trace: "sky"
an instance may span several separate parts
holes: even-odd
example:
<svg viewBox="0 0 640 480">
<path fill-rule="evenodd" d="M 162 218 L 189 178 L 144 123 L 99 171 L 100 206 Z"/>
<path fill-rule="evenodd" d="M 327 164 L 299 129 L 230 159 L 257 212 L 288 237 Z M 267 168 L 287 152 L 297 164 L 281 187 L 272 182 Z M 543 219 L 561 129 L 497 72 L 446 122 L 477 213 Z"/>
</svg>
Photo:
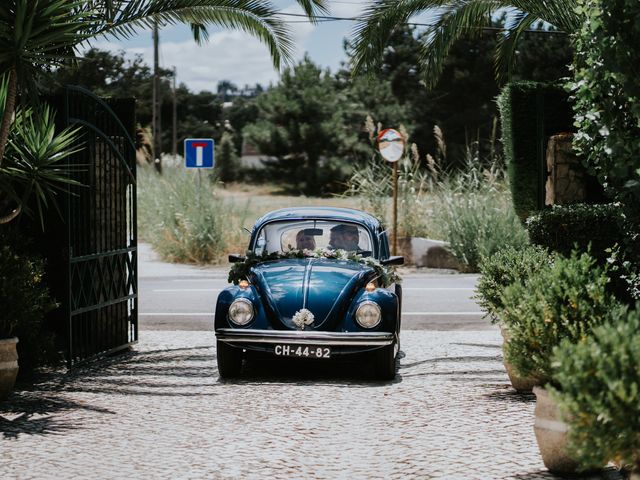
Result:
<svg viewBox="0 0 640 480">
<path fill-rule="evenodd" d="M 163 28 L 160 33 L 160 63 L 165 68 L 177 67 L 178 82 L 186 84 L 193 91 L 207 90 L 215 91 L 219 80 L 230 80 L 238 86 L 261 84 L 265 86 L 278 80 L 278 72 L 274 69 L 267 48 L 254 38 L 239 31 L 211 29 L 209 42 L 199 47 L 194 41 L 189 26 L 177 25 Z M 343 43 L 344 37 L 350 37 L 355 25 L 354 21 L 337 21 L 314 25 L 293 17 L 288 18 L 296 23 L 289 23 L 296 48 L 295 59 L 300 60 L 307 53 L 314 62 L 335 72 L 345 58 Z M 93 43 L 94 47 L 116 51 L 123 50 L 129 57 L 140 53 L 148 64 L 152 66 L 152 36 L 150 31 L 141 31 L 138 35 L 125 41 L 100 39 Z M 358 17 L 368 2 L 364 0 L 328 0 L 330 15 L 340 17 Z M 296 2 L 288 0 L 272 0 L 280 11 L 292 13 L 302 13 Z"/>
</svg>

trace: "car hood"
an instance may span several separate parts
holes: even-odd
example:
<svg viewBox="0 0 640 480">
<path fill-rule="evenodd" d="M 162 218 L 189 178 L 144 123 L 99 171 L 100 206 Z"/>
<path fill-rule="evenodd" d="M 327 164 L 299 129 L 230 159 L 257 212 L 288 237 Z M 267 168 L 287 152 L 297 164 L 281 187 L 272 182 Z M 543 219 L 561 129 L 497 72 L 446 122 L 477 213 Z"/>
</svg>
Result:
<svg viewBox="0 0 640 480">
<path fill-rule="evenodd" d="M 357 262 L 329 259 L 308 258 L 304 259 L 283 259 L 263 263 L 253 268 L 254 277 L 253 282 L 259 293 L 275 328 L 297 329 L 291 318 L 297 311 L 306 308 L 314 314 L 314 322 L 309 329 L 332 329 L 344 316 L 356 293 L 374 274 L 373 269 Z"/>
</svg>

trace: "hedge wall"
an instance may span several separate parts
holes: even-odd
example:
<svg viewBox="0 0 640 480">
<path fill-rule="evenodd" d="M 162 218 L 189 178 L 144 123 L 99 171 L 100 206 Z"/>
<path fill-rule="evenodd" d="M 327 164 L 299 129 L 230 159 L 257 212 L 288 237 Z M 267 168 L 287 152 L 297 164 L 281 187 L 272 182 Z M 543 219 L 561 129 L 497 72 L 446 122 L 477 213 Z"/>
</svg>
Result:
<svg viewBox="0 0 640 480">
<path fill-rule="evenodd" d="M 623 214 L 619 204 L 575 204 L 563 206 L 557 205 L 543 210 L 529 217 L 527 221 L 527 227 L 531 242 L 567 256 L 576 248 L 580 252 L 590 251 L 591 255 L 602 261 L 611 255 L 605 251 L 617 244 L 621 244 L 624 237 L 622 226 L 623 222 Z"/>
<path fill-rule="evenodd" d="M 498 98 L 498 106 L 500 111 L 502 127 L 502 139 L 507 163 L 514 206 L 517 214 L 524 221 L 530 214 L 544 207 L 546 172 L 546 151 L 548 138 L 554 134 L 574 131 L 571 106 L 568 99 L 568 94 L 560 85 L 532 82 L 514 82 L 505 86 Z"/>
</svg>

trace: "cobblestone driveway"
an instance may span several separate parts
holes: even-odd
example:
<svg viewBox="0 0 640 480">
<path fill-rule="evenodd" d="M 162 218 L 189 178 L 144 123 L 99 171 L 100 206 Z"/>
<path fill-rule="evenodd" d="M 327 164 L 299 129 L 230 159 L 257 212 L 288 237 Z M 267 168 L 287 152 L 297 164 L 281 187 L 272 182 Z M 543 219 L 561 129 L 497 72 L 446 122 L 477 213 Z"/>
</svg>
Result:
<svg viewBox="0 0 640 480">
<path fill-rule="evenodd" d="M 555 478 L 544 471 L 532 431 L 533 398 L 512 393 L 501 363 L 500 338 L 496 331 L 468 332 L 404 331 L 399 373 L 393 383 L 370 381 L 357 365 L 332 364 L 317 368 L 303 364 L 252 362 L 241 381 L 219 382 L 215 365 L 214 335 L 210 332 L 144 332 L 140 333 L 143 340 L 132 352 L 94 364 L 91 368 L 49 376 L 30 390 L 17 392 L 0 407 L 0 478 L 336 478 L 548 479 Z M 273 375 L 274 369 L 284 369 L 284 373 Z"/>
</svg>

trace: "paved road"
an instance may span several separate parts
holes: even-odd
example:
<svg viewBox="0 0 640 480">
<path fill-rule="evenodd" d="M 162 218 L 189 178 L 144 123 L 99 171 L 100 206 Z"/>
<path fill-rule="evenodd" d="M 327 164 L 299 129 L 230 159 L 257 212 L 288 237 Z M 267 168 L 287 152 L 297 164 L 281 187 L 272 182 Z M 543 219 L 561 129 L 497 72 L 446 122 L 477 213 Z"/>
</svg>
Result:
<svg viewBox="0 0 640 480">
<path fill-rule="evenodd" d="M 213 314 L 218 293 L 227 286 L 228 267 L 207 268 L 163 263 L 159 261 L 148 245 L 141 245 L 139 257 L 140 328 L 148 330 L 207 330 L 212 328 Z M 495 328 L 485 318 L 473 298 L 477 275 L 469 275 L 438 273 L 418 273 L 414 270 L 408 270 L 403 276 L 403 330 L 490 330 Z"/>
</svg>

